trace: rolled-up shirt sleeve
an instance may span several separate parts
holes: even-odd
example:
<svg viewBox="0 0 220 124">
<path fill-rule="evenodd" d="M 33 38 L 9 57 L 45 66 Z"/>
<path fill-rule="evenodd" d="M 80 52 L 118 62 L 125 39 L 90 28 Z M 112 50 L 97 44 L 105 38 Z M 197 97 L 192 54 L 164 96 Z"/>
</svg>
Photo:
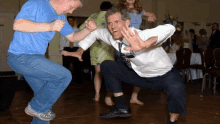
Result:
<svg viewBox="0 0 220 124">
<path fill-rule="evenodd" d="M 144 42 L 145 41 L 150 38 L 152 37 L 156 37 L 154 36 L 158 37 L 158 41 L 157 41 L 156 45 L 158 44 L 162 44 L 164 42 L 170 37 L 174 34 L 175 30 L 175 27 L 173 25 L 169 24 L 164 24 L 166 25 L 160 25 L 155 28 L 151 29 L 143 30 L 141 33 L 141 38 Z"/>
</svg>

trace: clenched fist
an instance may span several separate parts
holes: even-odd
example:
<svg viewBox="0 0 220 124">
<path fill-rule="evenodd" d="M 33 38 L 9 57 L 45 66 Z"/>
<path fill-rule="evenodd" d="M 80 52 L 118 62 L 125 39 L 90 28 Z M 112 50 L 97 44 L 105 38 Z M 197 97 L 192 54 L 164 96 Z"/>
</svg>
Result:
<svg viewBox="0 0 220 124">
<path fill-rule="evenodd" d="M 63 27 L 65 23 L 63 20 L 55 20 L 57 21 L 52 21 L 54 22 L 50 23 L 50 31 L 58 31 L 59 32 Z"/>
<path fill-rule="evenodd" d="M 95 21 L 93 20 L 89 20 L 91 21 L 86 21 L 85 24 L 87 29 L 91 32 L 97 29 L 98 27 Z"/>
</svg>

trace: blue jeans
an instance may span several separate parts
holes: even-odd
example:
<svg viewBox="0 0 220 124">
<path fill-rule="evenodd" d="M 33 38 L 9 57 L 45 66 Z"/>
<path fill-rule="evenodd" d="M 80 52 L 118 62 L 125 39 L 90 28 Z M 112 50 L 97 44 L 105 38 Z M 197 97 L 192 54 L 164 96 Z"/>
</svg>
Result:
<svg viewBox="0 0 220 124">
<path fill-rule="evenodd" d="M 69 84 L 72 78 L 72 76 L 69 70 L 62 66 L 48 59 L 43 55 L 39 54 L 29 55 L 31 54 L 21 54 L 17 55 L 10 53 L 9 53 L 7 57 L 7 61 L 9 65 L 15 72 L 19 73 L 24 76 L 25 80 L 26 80 L 34 92 L 34 96 L 29 103 L 30 105 L 36 112 L 43 113 L 49 110 L 51 110 L 52 106 L 67 87 Z M 32 124 L 49 124 L 49 122 L 47 121 L 43 121 L 37 118 L 33 118 Z"/>
</svg>

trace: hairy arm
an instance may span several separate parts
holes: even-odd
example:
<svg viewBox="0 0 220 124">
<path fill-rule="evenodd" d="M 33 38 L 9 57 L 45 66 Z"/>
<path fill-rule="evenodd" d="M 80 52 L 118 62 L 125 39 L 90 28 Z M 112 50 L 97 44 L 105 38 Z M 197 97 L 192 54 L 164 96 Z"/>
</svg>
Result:
<svg viewBox="0 0 220 124">
<path fill-rule="evenodd" d="M 91 31 L 89 29 L 85 28 L 79 31 L 80 32 L 74 33 L 74 32 L 67 36 L 65 37 L 71 42 L 77 42 L 83 40 L 87 35 L 91 33 Z"/>
<path fill-rule="evenodd" d="M 175 27 L 169 24 L 165 24 L 167 25 L 161 25 L 157 27 L 152 29 L 147 29 L 142 31 L 138 31 L 140 32 L 139 34 L 137 30 L 134 29 L 134 33 L 133 34 L 129 27 L 123 28 L 122 34 L 128 42 L 130 45 L 130 47 L 125 47 L 124 49 L 126 50 L 139 51 L 141 50 L 150 48 L 154 46 L 155 45 L 159 45 L 163 43 L 165 41 L 170 37 L 172 36 L 175 31 Z"/>
<path fill-rule="evenodd" d="M 158 38 L 159 37 L 155 36 L 148 39 L 148 40 L 144 42 L 144 45 L 146 49 L 149 48 L 150 48 L 156 44 L 158 40 Z"/>
<path fill-rule="evenodd" d="M 13 25 L 13 29 L 16 30 L 24 32 L 43 32 L 50 31 L 50 25 L 47 23 L 38 23 L 25 19 L 19 19 L 15 21 Z"/>
<path fill-rule="evenodd" d="M 107 29 L 98 29 L 94 31 L 81 41 L 80 41 L 78 45 L 79 45 L 79 49 L 75 52 L 61 52 L 61 54 L 68 56 L 73 56 L 79 58 L 80 61 L 82 61 L 82 54 L 97 40 L 95 39 L 100 39 L 106 43 L 110 44 L 109 38 L 110 34 Z"/>
<path fill-rule="evenodd" d="M 65 37 L 71 42 L 77 42 L 82 40 L 89 34 L 98 28 L 98 27 L 95 21 L 93 20 L 89 20 L 91 21 L 87 21 L 85 22 L 86 26 L 86 27 L 80 31 L 76 33 L 73 33 Z"/>
<path fill-rule="evenodd" d="M 65 23 L 64 21 L 60 20 L 53 21 L 52 23 L 39 23 L 35 22 L 25 19 L 19 19 L 15 21 L 13 25 L 13 29 L 18 31 L 27 32 L 40 32 L 55 31 L 60 31 Z"/>
</svg>

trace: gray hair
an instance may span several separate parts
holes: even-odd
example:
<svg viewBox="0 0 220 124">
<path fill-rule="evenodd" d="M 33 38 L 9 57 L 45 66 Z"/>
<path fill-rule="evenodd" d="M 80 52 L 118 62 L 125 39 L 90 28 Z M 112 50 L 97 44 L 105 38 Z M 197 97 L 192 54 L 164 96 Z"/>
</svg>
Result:
<svg viewBox="0 0 220 124">
<path fill-rule="evenodd" d="M 120 7 L 116 7 L 114 6 L 106 12 L 105 18 L 107 19 L 108 17 L 109 16 L 118 12 L 121 14 L 122 18 L 122 20 L 127 21 L 125 20 L 130 20 L 130 16 L 127 10 Z"/>
</svg>

